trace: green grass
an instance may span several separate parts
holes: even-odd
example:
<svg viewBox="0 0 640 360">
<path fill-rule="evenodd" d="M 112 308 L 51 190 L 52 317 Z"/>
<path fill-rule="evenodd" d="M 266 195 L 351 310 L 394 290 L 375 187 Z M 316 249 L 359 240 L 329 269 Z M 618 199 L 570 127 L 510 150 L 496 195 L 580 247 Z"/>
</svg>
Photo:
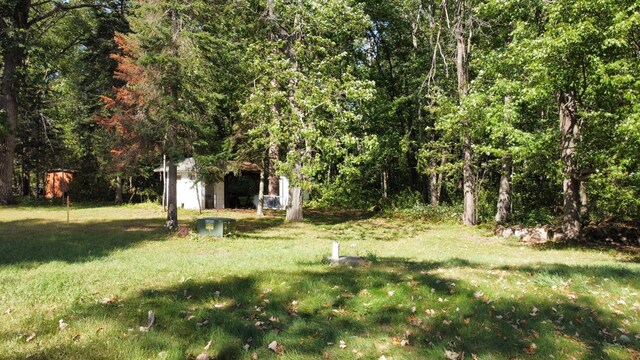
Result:
<svg viewBox="0 0 640 360">
<path fill-rule="evenodd" d="M 380 359 L 444 359 L 446 350 L 482 359 L 574 358 L 634 359 L 640 355 L 640 280 L 637 254 L 598 249 L 525 246 L 512 239 L 488 237 L 485 231 L 448 224 L 432 224 L 411 218 L 383 218 L 355 212 L 309 212 L 303 224 L 284 224 L 281 212 L 260 219 L 247 212 L 180 212 L 181 223 L 192 225 L 198 216 L 225 216 L 239 219 L 237 234 L 230 238 L 212 239 L 191 235 L 183 239 L 164 233 L 162 210 L 153 206 L 107 207 L 73 206 L 69 225 L 63 207 L 55 205 L 0 208 L 0 359 L 193 359 L 203 351 L 218 359 L 276 358 L 267 345 L 274 340 L 285 347 L 281 359 Z M 369 266 L 357 268 L 330 267 L 324 260 L 335 240 L 340 241 L 343 254 L 366 256 Z M 148 332 L 140 331 L 151 309 L 157 320 Z M 60 318 L 69 326 L 60 331 Z"/>
</svg>

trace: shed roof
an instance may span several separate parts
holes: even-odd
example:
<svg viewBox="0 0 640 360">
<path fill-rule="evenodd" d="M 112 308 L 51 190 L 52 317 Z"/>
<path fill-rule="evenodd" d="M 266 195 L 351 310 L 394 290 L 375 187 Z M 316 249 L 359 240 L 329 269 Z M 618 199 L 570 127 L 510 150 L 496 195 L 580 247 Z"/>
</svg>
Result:
<svg viewBox="0 0 640 360">
<path fill-rule="evenodd" d="M 195 169 L 196 163 L 194 158 L 192 156 L 181 161 L 176 164 L 177 170 L 177 171 L 181 171 L 185 172 L 190 171 L 195 171 Z M 160 166 L 155 169 L 154 168 L 154 172 L 162 172 L 164 167 Z"/>
<path fill-rule="evenodd" d="M 244 162 L 230 161 L 227 165 L 227 171 L 229 172 L 237 170 L 248 172 L 260 172 L 260 168 L 257 164 L 249 162 Z M 177 171 L 187 172 L 196 170 L 196 162 L 193 157 L 189 157 L 177 163 Z M 160 166 L 153 170 L 156 172 L 162 172 L 164 167 Z"/>
</svg>

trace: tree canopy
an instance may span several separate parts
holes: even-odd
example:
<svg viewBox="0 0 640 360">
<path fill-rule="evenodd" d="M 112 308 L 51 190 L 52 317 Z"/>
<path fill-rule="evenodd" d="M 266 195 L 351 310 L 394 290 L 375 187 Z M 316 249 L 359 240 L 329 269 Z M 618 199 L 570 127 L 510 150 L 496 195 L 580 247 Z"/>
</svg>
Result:
<svg viewBox="0 0 640 360">
<path fill-rule="evenodd" d="M 223 176 L 225 160 L 249 161 L 291 180 L 292 189 L 287 220 L 302 220 L 302 192 L 317 206 L 379 207 L 450 206 L 466 225 L 488 222 L 562 223 L 565 238 L 575 241 L 588 221 L 632 221 L 640 216 L 640 5 L 632 0 L 565 1 L 517 0 L 374 1 L 370 0 L 222 0 L 210 1 L 149 0 L 92 2 L 32 2 L 5 0 L 0 11 L 2 94 L 0 109 L 0 205 L 12 202 L 15 195 L 36 195 L 43 185 L 43 171 L 54 166 L 81 169 L 79 193 L 88 199 L 111 195 L 123 176 L 147 189 L 150 197 L 159 196 L 150 171 L 166 154 L 174 159 L 196 156 L 203 179 Z"/>
</svg>

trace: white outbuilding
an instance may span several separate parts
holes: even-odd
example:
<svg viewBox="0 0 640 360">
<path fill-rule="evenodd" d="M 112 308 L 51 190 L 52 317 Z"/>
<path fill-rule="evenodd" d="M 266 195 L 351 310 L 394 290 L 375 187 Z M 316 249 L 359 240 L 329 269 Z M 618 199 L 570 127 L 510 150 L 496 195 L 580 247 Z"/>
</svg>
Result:
<svg viewBox="0 0 640 360">
<path fill-rule="evenodd" d="M 177 177 L 176 181 L 177 187 L 177 205 L 181 208 L 199 210 L 209 209 L 246 208 L 257 207 L 258 201 L 258 191 L 260 179 L 260 169 L 257 165 L 247 162 L 239 164 L 237 174 L 230 171 L 220 180 L 210 184 L 205 183 L 198 179 L 198 169 L 195 159 L 191 157 L 177 163 Z M 264 196 L 264 209 L 284 209 L 288 201 L 289 187 L 289 181 L 285 176 L 279 176 L 279 196 Z M 168 167 L 159 166 L 153 172 L 165 174 L 165 187 L 169 183 L 168 174 Z"/>
</svg>

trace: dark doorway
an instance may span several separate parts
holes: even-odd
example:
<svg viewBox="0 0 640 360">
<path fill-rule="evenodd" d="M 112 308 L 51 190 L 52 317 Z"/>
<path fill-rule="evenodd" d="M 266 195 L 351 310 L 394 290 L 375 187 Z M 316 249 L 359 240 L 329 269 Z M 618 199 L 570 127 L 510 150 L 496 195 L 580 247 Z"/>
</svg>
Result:
<svg viewBox="0 0 640 360">
<path fill-rule="evenodd" d="M 238 176 L 237 176 L 232 173 L 226 175 L 224 179 L 225 189 L 225 208 L 233 209 L 236 208 L 255 208 L 254 202 L 254 197 L 258 195 L 259 189 L 260 173 L 244 172 Z"/>
</svg>

